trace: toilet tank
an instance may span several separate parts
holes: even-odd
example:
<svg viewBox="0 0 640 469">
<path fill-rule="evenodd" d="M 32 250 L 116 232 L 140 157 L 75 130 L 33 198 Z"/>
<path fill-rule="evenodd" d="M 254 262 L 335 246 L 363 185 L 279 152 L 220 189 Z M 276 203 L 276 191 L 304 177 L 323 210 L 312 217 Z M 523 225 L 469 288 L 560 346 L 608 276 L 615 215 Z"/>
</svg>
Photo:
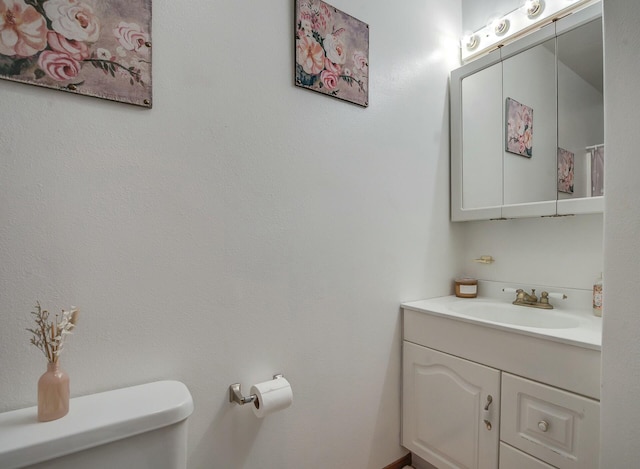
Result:
<svg viewBox="0 0 640 469">
<path fill-rule="evenodd" d="M 0 414 L 0 468 L 7 469 L 27 467 L 34 469 L 111 469 L 115 468 L 156 469 L 186 469 L 187 449 L 187 419 L 193 411 L 193 400 L 186 386 L 178 381 L 160 381 L 71 399 L 69 413 L 61 419 L 49 422 L 37 422 L 37 406 Z"/>
</svg>

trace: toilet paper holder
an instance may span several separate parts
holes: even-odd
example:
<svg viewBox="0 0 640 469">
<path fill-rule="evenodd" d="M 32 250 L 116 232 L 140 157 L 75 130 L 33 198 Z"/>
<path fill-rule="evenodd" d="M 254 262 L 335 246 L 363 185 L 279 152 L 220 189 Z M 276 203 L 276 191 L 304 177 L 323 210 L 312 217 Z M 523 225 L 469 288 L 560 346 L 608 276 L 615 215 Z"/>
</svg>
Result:
<svg viewBox="0 0 640 469">
<path fill-rule="evenodd" d="M 234 402 L 240 405 L 242 405 L 256 401 L 257 396 L 254 394 L 247 396 L 243 396 L 241 390 L 241 383 L 234 383 L 229 386 L 229 402 Z M 283 378 L 285 376 L 282 374 L 273 374 L 273 379 Z"/>
</svg>

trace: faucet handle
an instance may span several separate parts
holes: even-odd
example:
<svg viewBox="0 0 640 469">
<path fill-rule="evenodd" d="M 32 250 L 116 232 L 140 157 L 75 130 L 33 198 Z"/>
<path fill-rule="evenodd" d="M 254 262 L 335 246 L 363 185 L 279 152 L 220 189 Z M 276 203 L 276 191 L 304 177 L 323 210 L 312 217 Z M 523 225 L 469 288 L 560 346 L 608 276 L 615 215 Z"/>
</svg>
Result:
<svg viewBox="0 0 640 469">
<path fill-rule="evenodd" d="M 554 292 L 547 293 L 548 297 L 551 298 L 559 299 L 563 300 L 568 298 L 566 294 L 562 293 L 555 292 Z"/>
<path fill-rule="evenodd" d="M 508 293 L 515 293 L 516 297 L 516 302 L 520 302 L 524 301 L 524 297 L 526 293 L 525 293 L 523 289 L 519 288 L 517 289 L 510 287 L 506 287 L 502 289 L 503 292 Z"/>
<path fill-rule="evenodd" d="M 549 293 L 545 291 L 541 292 L 541 293 L 539 302 L 542 304 L 549 304 Z"/>
</svg>

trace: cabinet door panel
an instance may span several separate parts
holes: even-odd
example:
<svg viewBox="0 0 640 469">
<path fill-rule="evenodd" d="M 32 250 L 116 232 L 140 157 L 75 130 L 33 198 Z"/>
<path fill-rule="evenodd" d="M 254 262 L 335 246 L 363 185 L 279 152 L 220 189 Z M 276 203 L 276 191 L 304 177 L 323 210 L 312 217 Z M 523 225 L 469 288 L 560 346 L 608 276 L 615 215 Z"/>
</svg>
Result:
<svg viewBox="0 0 640 469">
<path fill-rule="evenodd" d="M 593 176 L 591 146 L 604 144 L 603 57 L 602 21 L 599 19 L 582 25 L 558 36 L 558 147 L 566 151 L 564 170 L 567 183 L 558 185 L 559 209 L 569 213 L 589 213 L 585 210 L 596 211 L 597 207 L 574 202 L 582 201 L 587 202 L 594 196 L 600 195 L 597 182 L 598 175 L 602 175 L 595 166 Z"/>
<path fill-rule="evenodd" d="M 461 84 L 463 109 L 462 114 L 462 172 L 463 176 L 462 193 L 462 210 L 501 206 L 503 202 L 502 183 L 502 107 L 502 64 L 498 63 L 463 79 Z"/>
<path fill-rule="evenodd" d="M 557 138 L 555 52 L 555 39 L 551 39 L 507 59 L 503 61 L 503 97 L 505 105 L 505 123 L 504 180 L 504 206 L 546 202 L 542 215 L 554 215 L 556 210 L 557 168 Z"/>
<path fill-rule="evenodd" d="M 403 356 L 403 445 L 428 462 L 442 469 L 498 469 L 499 416 L 500 402 L 500 371 L 404 341 Z M 488 411 L 484 411 L 489 395 L 492 399 Z"/>
<path fill-rule="evenodd" d="M 502 76 L 500 58 L 500 50 L 495 50 L 467 65 L 453 71 L 451 77 L 451 221 L 482 220 L 501 217 L 502 195 L 502 113 L 501 96 Z"/>
</svg>

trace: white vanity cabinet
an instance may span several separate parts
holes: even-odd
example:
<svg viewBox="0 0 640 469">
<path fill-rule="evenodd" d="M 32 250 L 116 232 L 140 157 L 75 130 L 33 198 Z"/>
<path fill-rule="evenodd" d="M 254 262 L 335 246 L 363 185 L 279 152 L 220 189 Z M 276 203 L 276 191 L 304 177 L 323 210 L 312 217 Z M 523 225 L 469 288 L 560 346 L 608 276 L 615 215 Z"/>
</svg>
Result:
<svg viewBox="0 0 640 469">
<path fill-rule="evenodd" d="M 402 445 L 438 469 L 490 469 L 597 469 L 599 465 L 599 392 L 600 350 L 555 341 L 457 320 L 419 310 L 406 303 L 403 307 L 403 340 Z"/>
<path fill-rule="evenodd" d="M 498 463 L 500 388 L 500 371 L 411 343 L 406 341 L 403 346 L 403 400 L 405 409 L 403 423 L 403 442 L 405 447 L 440 468 L 497 469 Z"/>
</svg>

